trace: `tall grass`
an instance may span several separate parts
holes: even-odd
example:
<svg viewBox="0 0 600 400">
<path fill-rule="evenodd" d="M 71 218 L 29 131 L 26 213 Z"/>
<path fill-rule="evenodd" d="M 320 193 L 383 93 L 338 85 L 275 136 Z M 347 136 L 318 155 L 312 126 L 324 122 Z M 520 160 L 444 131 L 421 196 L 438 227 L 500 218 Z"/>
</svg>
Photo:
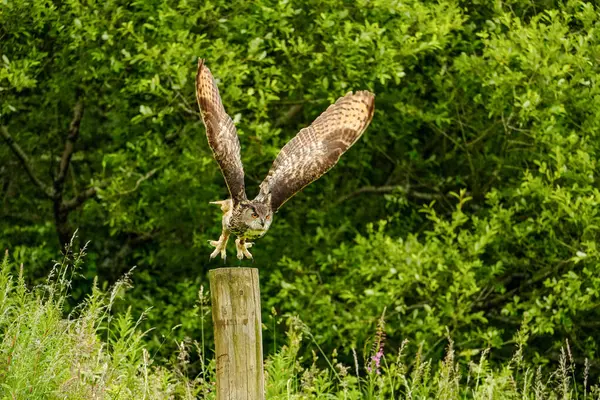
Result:
<svg viewBox="0 0 600 400">
<path fill-rule="evenodd" d="M 449 337 L 445 359 L 438 363 L 423 359 L 424 350 L 420 348 L 410 360 L 405 353 L 407 340 L 395 351 L 384 351 L 384 338 L 381 321 L 374 338 L 372 350 L 361 363 L 355 353 L 355 365 L 347 366 L 337 362 L 336 355 L 313 354 L 312 366 L 303 367 L 305 361 L 298 358 L 301 343 L 304 336 L 314 342 L 314 337 L 306 325 L 297 319 L 291 319 L 288 334 L 288 343 L 266 361 L 267 386 L 267 399 L 293 400 L 306 399 L 446 399 L 450 400 L 467 399 L 489 400 L 502 399 L 529 399 L 533 400 L 552 399 L 578 400 L 600 399 L 600 388 L 596 385 L 588 387 L 589 365 L 587 359 L 583 367 L 583 382 L 575 383 L 575 365 L 567 342 L 553 372 L 543 373 L 541 367 L 534 367 L 526 363 L 522 356 L 522 340 L 511 360 L 501 367 L 492 368 L 489 362 L 489 351 L 483 351 L 478 362 L 463 366 L 456 360 L 453 342 Z M 334 368 L 320 369 L 316 366 L 319 357 L 327 358 L 327 365 L 333 364 Z"/>
<path fill-rule="evenodd" d="M 143 346 L 144 333 L 139 330 L 140 319 L 134 319 L 129 311 L 116 316 L 111 313 L 111 307 L 121 291 L 130 284 L 128 275 L 119 281 L 106 294 L 96 287 L 86 300 L 67 316 L 64 312 L 72 278 L 81 264 L 86 248 L 77 253 L 65 252 L 63 259 L 55 264 L 45 283 L 28 290 L 23 279 L 23 265 L 15 278 L 7 252 L 0 266 L 0 399 L 161 399 L 172 398 L 195 399 L 208 387 L 202 377 L 188 378 L 183 371 L 186 360 L 185 349 L 181 351 L 179 362 L 168 367 L 154 365 L 149 354 Z"/>
<path fill-rule="evenodd" d="M 178 343 L 179 351 L 173 362 L 167 365 L 157 365 L 143 345 L 144 332 L 140 330 L 140 318 L 134 318 L 129 311 L 119 314 L 112 313 L 113 303 L 130 284 L 128 274 L 106 293 L 96 287 L 83 303 L 65 316 L 65 308 L 73 276 L 81 266 L 86 248 L 75 253 L 66 250 L 64 258 L 56 263 L 44 284 L 27 289 L 23 277 L 23 266 L 17 268 L 9 262 L 8 251 L 0 265 L 0 399 L 214 399 L 214 362 L 203 341 Z M 600 390 L 588 382 L 588 361 L 584 366 L 583 382 L 576 382 L 575 365 L 567 342 L 554 372 L 544 374 L 541 369 L 530 366 L 523 359 L 521 350 L 526 341 L 521 340 L 513 358 L 501 368 L 491 368 L 489 361 L 489 352 L 483 351 L 478 362 L 463 367 L 457 362 L 452 342 L 449 338 L 445 359 L 438 363 L 423 359 L 424 351 L 420 350 L 407 361 L 405 341 L 398 349 L 386 349 L 384 318 L 383 314 L 371 346 L 361 361 L 354 351 L 354 364 L 349 366 L 338 362 L 336 353 L 327 355 L 322 351 L 308 327 L 296 318 L 289 318 L 286 344 L 266 360 L 265 366 L 267 399 L 511 399 L 600 399 Z M 202 365 L 199 375 L 191 376 L 187 367 L 191 349 L 199 354 Z M 299 355 L 304 340 L 316 349 L 311 360 L 304 360 Z M 199 293 L 199 316 L 203 321 L 207 314 L 206 302 L 208 295 L 201 289 Z M 324 357 L 325 363 L 317 362 Z"/>
</svg>

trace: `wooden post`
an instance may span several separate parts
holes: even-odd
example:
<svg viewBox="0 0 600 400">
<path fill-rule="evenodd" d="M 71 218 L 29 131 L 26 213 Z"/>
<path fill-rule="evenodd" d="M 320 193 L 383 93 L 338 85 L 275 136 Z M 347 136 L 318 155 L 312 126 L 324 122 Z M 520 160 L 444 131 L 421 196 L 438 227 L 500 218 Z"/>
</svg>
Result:
<svg viewBox="0 0 600 400">
<path fill-rule="evenodd" d="M 264 400 L 264 393 L 261 311 L 258 268 L 218 268 L 209 272 L 216 359 L 216 382 L 217 400 Z"/>
</svg>

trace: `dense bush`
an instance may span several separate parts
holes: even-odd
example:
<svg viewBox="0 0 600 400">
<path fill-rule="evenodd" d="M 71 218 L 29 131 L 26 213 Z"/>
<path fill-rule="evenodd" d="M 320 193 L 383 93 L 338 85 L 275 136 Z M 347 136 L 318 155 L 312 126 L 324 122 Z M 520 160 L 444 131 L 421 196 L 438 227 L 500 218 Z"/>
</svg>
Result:
<svg viewBox="0 0 600 400">
<path fill-rule="evenodd" d="M 599 196 L 596 173 L 596 153 L 600 150 L 598 114 L 597 63 L 599 44 L 595 36 L 598 13 L 589 5 L 578 4 L 561 12 L 547 12 L 533 17 L 526 23 L 507 12 L 488 24 L 492 28 L 478 34 L 482 39 L 481 53 L 457 55 L 444 78 L 434 85 L 460 112 L 433 125 L 456 143 L 472 166 L 466 191 L 450 192 L 446 207 L 426 206 L 420 210 L 427 219 L 417 234 L 394 235 L 394 227 L 404 218 L 395 215 L 382 224 L 356 236 L 355 241 L 319 255 L 312 263 L 284 258 L 280 270 L 270 276 L 273 285 L 281 281 L 285 283 L 277 297 L 270 299 L 272 304 L 285 304 L 287 309 L 297 314 L 309 304 L 322 311 L 305 315 L 310 326 L 323 326 L 320 331 L 325 340 L 353 342 L 368 316 L 375 317 L 384 305 L 394 310 L 395 322 L 387 325 L 396 341 L 408 336 L 436 345 L 441 352 L 445 327 L 450 327 L 464 356 L 473 355 L 487 346 L 501 347 L 510 342 L 517 329 L 524 323 L 534 345 L 531 356 L 547 359 L 557 358 L 560 343 L 568 338 L 580 354 L 596 357 L 598 338 L 595 332 L 600 290 L 598 250 Z M 388 210 L 406 209 L 400 199 L 389 198 Z M 462 94 L 470 90 L 474 93 L 470 98 Z M 437 115 L 451 112 L 446 108 Z"/>
<path fill-rule="evenodd" d="M 0 14 L 0 135 L 1 245 L 10 248 L 16 261 L 27 264 L 26 279 L 33 283 L 47 275 L 44 267 L 78 227 L 81 237 L 91 241 L 84 279 L 75 280 L 74 297 L 83 299 L 92 289 L 92 278 L 99 274 L 101 288 L 137 264 L 134 288 L 127 294 L 135 318 L 152 305 L 145 324 L 158 327 L 149 336 L 152 349 L 170 350 L 161 340 L 175 325 L 174 338 L 198 337 L 202 326 L 192 310 L 200 285 L 206 283 L 209 250 L 206 240 L 218 237 L 220 212 L 207 203 L 226 197 L 226 189 L 206 142 L 194 102 L 193 81 L 197 56 L 205 58 L 219 82 L 224 104 L 238 126 L 250 192 L 256 189 L 280 146 L 347 90 L 369 89 L 377 93 L 375 119 L 364 136 L 335 169 L 284 206 L 267 236 L 255 245 L 256 266 L 261 268 L 264 313 L 300 315 L 327 353 L 336 348 L 345 361 L 351 360 L 351 348 L 364 346 L 386 306 L 388 342 L 398 345 L 409 338 L 413 350 L 423 342 L 429 357 L 442 358 L 449 329 L 460 361 L 468 361 L 489 347 L 496 348 L 492 362 L 511 359 L 516 332 L 527 338 L 524 357 L 541 362 L 557 361 L 566 338 L 577 358 L 597 358 L 600 280 L 598 237 L 600 195 L 596 170 L 600 125 L 598 10 L 592 2 L 511 0 L 506 2 L 408 1 L 305 1 L 211 2 L 154 0 L 144 2 L 6 1 Z M 282 325 L 268 324 L 267 339 L 271 344 Z"/>
</svg>

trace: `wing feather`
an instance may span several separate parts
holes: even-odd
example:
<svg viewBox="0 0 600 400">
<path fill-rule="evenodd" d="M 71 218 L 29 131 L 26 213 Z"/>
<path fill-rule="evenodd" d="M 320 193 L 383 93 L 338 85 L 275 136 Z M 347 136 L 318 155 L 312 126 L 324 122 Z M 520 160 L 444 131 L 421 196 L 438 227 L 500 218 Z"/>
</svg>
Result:
<svg viewBox="0 0 600 400">
<path fill-rule="evenodd" d="M 199 58 L 196 80 L 196 97 L 205 127 L 209 144 L 218 163 L 234 203 L 238 203 L 246 199 L 243 167 L 240 152 L 240 144 L 236 129 L 232 120 L 226 112 L 223 106 L 216 83 L 208 67 L 204 64 L 203 60 Z"/>
<path fill-rule="evenodd" d="M 306 186 L 320 177 L 333 167 L 338 161 L 342 154 L 348 150 L 360 137 L 371 121 L 374 110 L 374 94 L 367 91 L 359 91 L 355 93 L 350 93 L 340 98 L 316 119 L 310 126 L 303 129 L 283 147 L 274 162 L 266 178 L 261 184 L 258 198 L 265 199 L 269 198 L 273 211 L 277 211 L 283 204 Z"/>
</svg>

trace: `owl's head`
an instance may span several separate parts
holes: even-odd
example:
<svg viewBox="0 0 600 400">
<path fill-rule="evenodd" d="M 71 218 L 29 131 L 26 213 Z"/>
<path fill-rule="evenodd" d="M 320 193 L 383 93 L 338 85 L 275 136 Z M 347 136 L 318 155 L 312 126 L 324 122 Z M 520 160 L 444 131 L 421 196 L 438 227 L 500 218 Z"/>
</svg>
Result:
<svg viewBox="0 0 600 400">
<path fill-rule="evenodd" d="M 246 224 L 250 230 L 257 231 L 262 231 L 266 232 L 269 228 L 271 224 L 272 220 L 273 214 L 270 208 L 266 205 L 262 203 L 258 202 L 249 202 L 243 206 L 242 219 Z"/>
</svg>

